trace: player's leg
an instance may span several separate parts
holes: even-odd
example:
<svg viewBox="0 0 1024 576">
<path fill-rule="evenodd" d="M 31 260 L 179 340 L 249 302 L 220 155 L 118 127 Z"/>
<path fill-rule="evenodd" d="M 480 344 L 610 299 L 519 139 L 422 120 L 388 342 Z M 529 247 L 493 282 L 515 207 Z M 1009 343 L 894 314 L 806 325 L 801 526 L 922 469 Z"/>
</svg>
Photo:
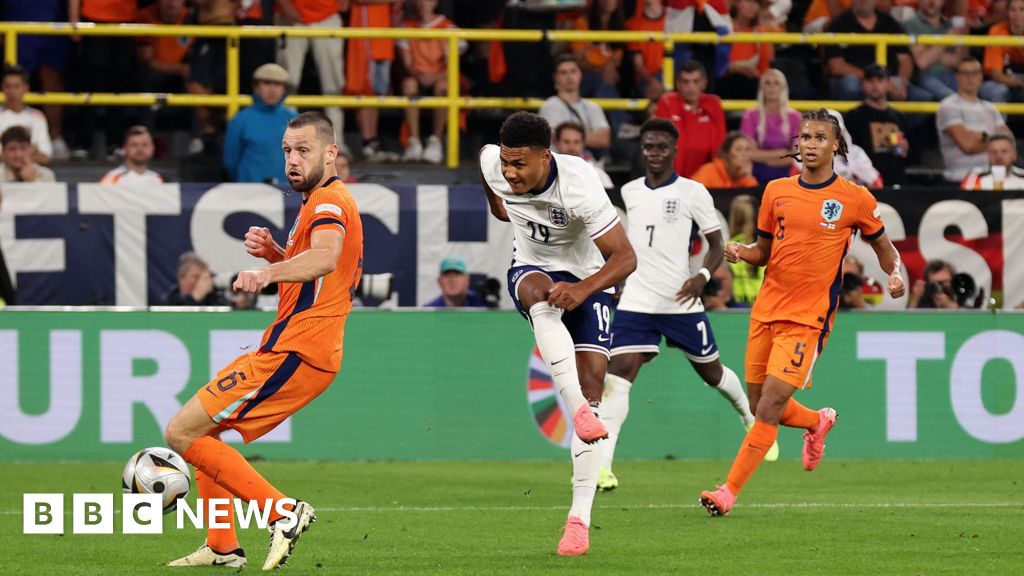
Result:
<svg viewBox="0 0 1024 576">
<path fill-rule="evenodd" d="M 344 70 L 344 41 L 340 38 L 317 38 L 310 40 L 310 46 L 316 66 L 322 93 L 326 95 L 342 95 L 345 81 Z M 344 144 L 344 115 L 339 107 L 325 107 L 324 112 L 332 122 L 335 129 L 337 142 L 340 147 Z M 311 25 L 320 28 L 336 28 L 344 25 L 339 15 L 334 14 L 324 20 Z"/>
<path fill-rule="evenodd" d="M 656 315 L 619 310 L 615 314 L 611 329 L 612 335 L 611 359 L 609 365 L 609 373 L 606 377 L 601 409 L 602 419 L 609 430 L 609 437 L 603 446 L 598 487 L 603 490 L 610 490 L 618 487 L 618 481 L 612 471 L 612 464 L 619 434 L 629 412 L 629 393 L 642 365 L 651 360 L 658 354 L 662 336 L 658 328 Z"/>
<path fill-rule="evenodd" d="M 572 416 L 575 432 L 584 442 L 592 442 L 608 436 L 605 427 L 591 410 L 584 395 L 576 364 L 575 345 L 571 334 L 562 321 L 563 310 L 547 304 L 548 293 L 553 285 L 552 279 L 540 270 L 527 272 L 518 278 L 514 286 L 514 292 L 521 306 L 527 313 L 532 325 L 538 349 L 550 369 L 554 384 Z"/>
<path fill-rule="evenodd" d="M 233 494 L 215 482 L 213 478 L 200 470 L 195 469 L 195 480 L 199 497 L 204 503 L 200 511 L 204 523 L 207 527 L 207 536 L 204 545 L 192 553 L 169 563 L 171 567 L 205 566 L 218 565 L 240 568 L 246 565 L 245 554 L 238 542 L 234 524 L 234 506 L 229 504 L 226 516 L 218 516 L 218 523 L 227 524 L 227 528 L 212 528 L 208 503 L 212 500 L 230 500 Z M 213 430 L 210 435 L 219 439 L 220 430 Z"/>
<path fill-rule="evenodd" d="M 410 106 L 405 108 L 405 117 L 409 132 L 409 136 L 403 156 L 403 161 L 408 162 L 418 162 L 422 160 L 423 150 L 420 129 L 420 114 L 419 109 L 413 106 Z M 414 98 L 419 95 L 420 87 L 415 75 L 410 72 L 408 76 L 403 79 L 401 83 L 401 88 L 403 96 L 410 98 Z"/>
<path fill-rule="evenodd" d="M 589 531 L 593 502 L 596 493 L 600 458 L 603 443 L 585 443 L 578 435 L 574 434 L 570 445 L 573 467 L 573 497 L 563 536 L 558 545 L 558 554 L 565 556 L 576 556 L 585 554 L 589 549 Z M 607 355 L 595 352 L 577 352 L 576 357 L 581 387 L 593 411 L 599 413 L 599 404 L 608 363 Z"/>
</svg>

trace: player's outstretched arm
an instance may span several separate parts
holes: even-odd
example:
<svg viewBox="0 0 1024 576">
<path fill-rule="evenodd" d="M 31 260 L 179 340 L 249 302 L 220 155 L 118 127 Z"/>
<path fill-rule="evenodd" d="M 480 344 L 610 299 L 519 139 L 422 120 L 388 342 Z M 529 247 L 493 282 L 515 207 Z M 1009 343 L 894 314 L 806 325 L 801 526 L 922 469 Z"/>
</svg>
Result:
<svg viewBox="0 0 1024 576">
<path fill-rule="evenodd" d="M 726 247 L 724 253 L 725 260 L 731 263 L 735 263 L 741 260 L 755 266 L 764 266 L 768 263 L 771 253 L 772 237 L 768 237 L 758 236 L 757 241 L 748 245 L 735 242 L 730 242 Z"/>
<path fill-rule="evenodd" d="M 905 284 L 901 274 L 901 267 L 900 256 L 897 250 L 885 232 L 868 241 L 877 256 L 880 266 L 888 275 L 888 283 L 887 288 L 890 295 L 894 299 L 902 297 L 905 292 Z"/>
<path fill-rule="evenodd" d="M 502 201 L 493 191 L 488 184 L 480 167 L 479 152 L 477 164 L 480 176 L 481 184 L 486 194 L 490 210 L 493 216 L 502 221 L 509 222 L 509 217 Z M 481 147 L 481 152 L 484 150 Z"/>
<path fill-rule="evenodd" d="M 554 285 L 549 293 L 548 303 L 568 311 L 574 309 L 592 294 L 622 282 L 636 269 L 637 262 L 635 253 L 622 224 L 618 223 L 610 230 L 594 241 L 607 262 L 593 275 L 577 283 L 559 282 Z"/>
<path fill-rule="evenodd" d="M 260 269 L 241 272 L 233 285 L 234 289 L 249 292 L 258 292 L 271 283 L 280 282 L 303 283 L 319 278 L 335 270 L 342 250 L 344 235 L 340 230 L 326 228 L 312 232 L 311 238 L 311 248 L 290 258 Z"/>
<path fill-rule="evenodd" d="M 714 270 L 722 265 L 724 253 L 724 240 L 721 230 L 716 230 L 705 235 L 708 245 L 708 249 L 703 262 L 703 267 L 686 281 L 676 295 L 676 301 L 683 306 L 701 297 L 702 293 Z"/>
</svg>

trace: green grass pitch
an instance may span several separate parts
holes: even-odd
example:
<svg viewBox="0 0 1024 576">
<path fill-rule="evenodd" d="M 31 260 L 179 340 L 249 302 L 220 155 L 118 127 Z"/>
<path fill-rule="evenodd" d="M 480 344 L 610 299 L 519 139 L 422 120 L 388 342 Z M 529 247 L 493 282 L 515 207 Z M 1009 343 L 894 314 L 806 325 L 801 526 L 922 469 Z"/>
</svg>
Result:
<svg viewBox="0 0 1024 576">
<path fill-rule="evenodd" d="M 622 485 L 616 492 L 597 495 L 589 556 L 562 559 L 554 553 L 570 498 L 570 462 L 422 462 L 418 463 L 260 462 L 256 466 L 283 491 L 317 506 L 319 521 L 302 538 L 282 574 L 577 574 L 824 575 L 1008 575 L 1024 573 L 1024 480 L 1021 461 L 828 461 L 817 471 L 805 474 L 796 460 L 763 464 L 728 518 L 710 518 L 697 503 L 699 492 L 723 481 L 729 463 L 685 460 L 622 462 L 615 468 Z M 4 464 L 0 468 L 0 575 L 216 574 L 230 572 L 225 568 L 171 569 L 160 564 L 192 551 L 203 542 L 203 534 L 195 529 L 175 530 L 171 515 L 161 536 L 121 535 L 117 516 L 114 535 L 22 535 L 22 492 L 65 492 L 66 528 L 70 530 L 71 492 L 117 492 L 122 463 Z M 238 535 L 250 561 L 244 572 L 257 573 L 266 554 L 266 532 L 252 528 Z"/>
</svg>

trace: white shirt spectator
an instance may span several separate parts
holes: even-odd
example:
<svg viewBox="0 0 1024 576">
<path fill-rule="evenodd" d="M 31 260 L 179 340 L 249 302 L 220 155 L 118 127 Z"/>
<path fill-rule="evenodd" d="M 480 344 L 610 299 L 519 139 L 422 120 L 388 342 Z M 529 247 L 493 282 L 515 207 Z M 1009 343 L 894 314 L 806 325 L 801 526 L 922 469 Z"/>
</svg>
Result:
<svg viewBox="0 0 1024 576">
<path fill-rule="evenodd" d="M 988 165 L 987 153 L 983 151 L 976 154 L 966 154 L 958 147 L 953 139 L 946 131 L 950 126 L 963 125 L 967 130 L 984 132 L 990 134 L 995 133 L 997 127 L 1005 125 L 1004 120 L 992 103 L 979 98 L 972 102 L 965 100 L 958 94 L 952 94 L 941 101 L 936 117 L 936 122 L 940 140 L 940 146 L 945 166 L 944 176 L 947 181 L 960 182 L 973 167 Z"/>
<path fill-rule="evenodd" d="M 141 173 L 130 169 L 126 165 L 122 165 L 106 173 L 100 181 L 101 184 L 161 184 L 165 181 L 157 172 L 147 169 Z"/>
<path fill-rule="evenodd" d="M 550 126 L 554 128 L 565 122 L 573 122 L 581 124 L 584 128 L 587 134 L 591 134 L 601 129 L 610 129 L 610 126 L 601 108 L 590 100 L 582 98 L 574 105 L 556 95 L 546 99 L 537 113 L 547 120 Z"/>
<path fill-rule="evenodd" d="M 994 170 L 991 166 L 971 168 L 960 187 L 965 190 L 1024 190 L 1024 169 L 1016 166 L 1004 167 L 995 167 L 1003 170 Z M 999 175 L 994 173 L 998 171 Z"/>
<path fill-rule="evenodd" d="M 26 106 L 20 112 L 16 112 L 6 107 L 0 107 L 0 134 L 12 126 L 23 126 L 31 133 L 31 142 L 40 152 L 48 157 L 52 157 L 53 147 L 48 129 L 48 125 L 45 115 L 39 110 Z"/>
</svg>

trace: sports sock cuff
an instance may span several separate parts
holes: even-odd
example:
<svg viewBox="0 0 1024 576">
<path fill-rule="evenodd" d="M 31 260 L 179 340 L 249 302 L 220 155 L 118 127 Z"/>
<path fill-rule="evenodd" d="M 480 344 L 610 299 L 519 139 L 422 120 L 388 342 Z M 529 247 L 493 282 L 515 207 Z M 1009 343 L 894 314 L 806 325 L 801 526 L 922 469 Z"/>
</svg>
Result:
<svg viewBox="0 0 1024 576">
<path fill-rule="evenodd" d="M 765 450 L 769 449 L 776 440 L 778 433 L 778 426 L 774 425 L 768 424 L 760 420 L 755 420 L 754 424 L 746 436 L 747 442 L 752 445 Z"/>
<path fill-rule="evenodd" d="M 633 383 L 628 380 L 619 376 L 608 373 L 606 376 L 605 385 L 607 390 L 616 391 L 629 391 Z"/>
</svg>

